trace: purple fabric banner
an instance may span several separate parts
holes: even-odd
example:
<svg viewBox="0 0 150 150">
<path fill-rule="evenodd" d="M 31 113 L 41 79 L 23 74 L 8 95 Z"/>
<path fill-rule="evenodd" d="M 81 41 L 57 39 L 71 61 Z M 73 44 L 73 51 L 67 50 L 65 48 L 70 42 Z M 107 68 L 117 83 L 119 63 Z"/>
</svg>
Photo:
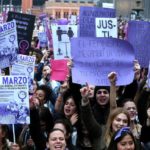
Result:
<svg viewBox="0 0 150 150">
<path fill-rule="evenodd" d="M 48 25 L 49 21 L 50 20 L 45 20 L 45 29 L 46 33 L 49 43 L 49 47 L 52 48 L 53 46 L 52 38 L 52 34 L 50 30 Z"/>
<path fill-rule="evenodd" d="M 87 81 L 89 84 L 96 85 L 102 85 L 106 86 L 110 85 L 109 82 L 108 77 L 107 77 L 110 72 L 115 71 L 117 74 L 117 85 L 126 85 L 132 82 L 134 77 L 133 65 L 134 55 L 134 50 L 131 44 L 126 41 L 118 39 L 112 38 L 73 38 L 71 42 L 72 57 L 74 66 L 72 69 L 72 75 L 73 81 L 74 83 L 85 84 Z"/>
<path fill-rule="evenodd" d="M 140 21 L 131 21 L 128 23 L 127 40 L 133 45 L 135 52 L 135 57 L 139 62 L 142 67 L 146 67 L 147 68 L 149 64 L 150 56 L 150 45 L 149 47 L 150 41 L 150 22 Z"/>
<path fill-rule="evenodd" d="M 94 7 L 82 7 L 84 6 L 80 7 L 79 24 L 79 37 L 96 37 L 95 20 L 95 18 L 114 18 L 116 17 L 116 13 L 115 9 L 104 8 Z"/>
</svg>

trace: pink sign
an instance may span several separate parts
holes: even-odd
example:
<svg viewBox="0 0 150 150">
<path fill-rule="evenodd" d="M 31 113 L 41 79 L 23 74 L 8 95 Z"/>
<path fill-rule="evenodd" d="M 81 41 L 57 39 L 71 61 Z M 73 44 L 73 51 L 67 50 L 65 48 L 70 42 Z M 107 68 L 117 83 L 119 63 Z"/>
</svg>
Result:
<svg viewBox="0 0 150 150">
<path fill-rule="evenodd" d="M 51 80 L 62 81 L 66 80 L 66 78 L 68 74 L 67 60 L 51 60 L 50 62 L 52 71 L 51 74 Z"/>
</svg>

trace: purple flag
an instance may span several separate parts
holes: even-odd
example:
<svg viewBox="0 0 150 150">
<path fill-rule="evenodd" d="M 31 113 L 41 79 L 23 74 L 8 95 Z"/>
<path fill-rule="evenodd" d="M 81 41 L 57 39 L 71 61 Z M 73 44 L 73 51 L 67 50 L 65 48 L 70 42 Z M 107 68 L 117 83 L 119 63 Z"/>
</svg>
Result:
<svg viewBox="0 0 150 150">
<path fill-rule="evenodd" d="M 48 20 L 45 20 L 45 28 L 46 34 L 48 38 L 49 43 L 49 47 L 52 48 L 53 46 L 52 38 L 52 34 L 48 26 Z"/>
<path fill-rule="evenodd" d="M 134 55 L 134 50 L 132 46 L 129 42 L 123 40 L 112 38 L 87 38 L 83 37 L 85 38 L 73 38 L 71 42 L 72 57 L 74 66 L 72 70 L 72 75 L 73 81 L 74 83 L 85 84 L 87 81 L 89 84 L 96 85 L 102 85 L 106 86 L 109 85 L 109 81 L 107 77 L 110 72 L 115 71 L 117 74 L 117 85 L 126 85 L 132 82 L 134 77 L 133 65 Z"/>
<path fill-rule="evenodd" d="M 150 41 L 150 22 L 140 21 L 131 21 L 128 23 L 127 40 L 133 45 L 135 52 L 135 57 L 139 62 L 142 67 L 146 67 L 147 68 L 149 64 L 150 56 L 150 45 L 149 47 Z"/>
<path fill-rule="evenodd" d="M 84 6 L 80 7 L 79 24 L 79 36 L 82 37 L 96 37 L 95 20 L 95 18 L 114 18 L 116 17 L 116 13 L 115 9 L 104 8 L 94 7 L 82 7 Z"/>
<path fill-rule="evenodd" d="M 43 14 L 45 13 L 39 15 L 39 19 L 42 20 L 47 17 L 47 14 Z"/>
</svg>

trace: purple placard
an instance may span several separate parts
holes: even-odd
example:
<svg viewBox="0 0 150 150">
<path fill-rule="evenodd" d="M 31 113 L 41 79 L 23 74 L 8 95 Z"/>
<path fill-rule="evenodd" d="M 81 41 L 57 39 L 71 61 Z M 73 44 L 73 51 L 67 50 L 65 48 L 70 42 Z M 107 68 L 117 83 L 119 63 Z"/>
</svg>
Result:
<svg viewBox="0 0 150 150">
<path fill-rule="evenodd" d="M 82 37 L 96 37 L 95 20 L 95 18 L 114 18 L 116 17 L 116 13 L 115 9 L 106 8 L 92 7 L 86 7 L 82 6 L 83 7 L 80 7 L 79 24 L 79 36 Z"/>
<path fill-rule="evenodd" d="M 132 82 L 134 77 L 133 65 L 134 55 L 134 50 L 132 46 L 129 42 L 123 40 L 112 38 L 86 38 L 81 37 L 79 38 L 73 38 L 71 42 L 72 57 L 74 66 L 72 69 L 72 75 L 73 81 L 74 83 L 85 84 L 87 81 L 89 84 L 96 85 L 102 85 L 106 86 L 110 85 L 107 77 L 110 72 L 115 71 L 117 74 L 117 85 L 126 85 Z"/>
<path fill-rule="evenodd" d="M 127 40 L 133 45 L 135 52 L 135 57 L 139 62 L 142 67 L 146 67 L 146 69 L 149 65 L 150 55 L 150 45 L 149 47 L 150 41 L 150 22 L 140 21 L 131 21 L 128 23 Z"/>
</svg>

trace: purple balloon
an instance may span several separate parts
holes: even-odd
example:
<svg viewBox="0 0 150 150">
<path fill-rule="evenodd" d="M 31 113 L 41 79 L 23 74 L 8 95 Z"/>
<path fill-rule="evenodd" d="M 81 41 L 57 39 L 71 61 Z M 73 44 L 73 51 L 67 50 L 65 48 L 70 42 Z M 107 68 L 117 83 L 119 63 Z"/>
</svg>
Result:
<svg viewBox="0 0 150 150">
<path fill-rule="evenodd" d="M 65 19 L 62 19 L 58 20 L 58 25 L 68 25 L 68 24 L 70 21 L 64 18 Z"/>
</svg>

